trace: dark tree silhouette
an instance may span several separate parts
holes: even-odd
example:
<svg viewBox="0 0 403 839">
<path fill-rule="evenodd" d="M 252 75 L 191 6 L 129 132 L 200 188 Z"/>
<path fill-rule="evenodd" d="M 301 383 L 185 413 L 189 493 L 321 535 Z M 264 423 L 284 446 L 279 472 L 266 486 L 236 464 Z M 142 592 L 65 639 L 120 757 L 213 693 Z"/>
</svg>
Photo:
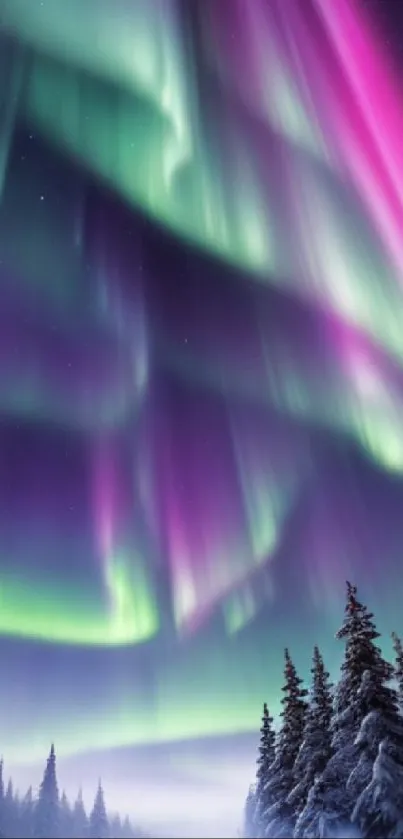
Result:
<svg viewBox="0 0 403 839">
<path fill-rule="evenodd" d="M 254 805 L 253 818 L 251 812 L 250 819 L 250 830 L 254 831 L 253 836 L 259 836 L 264 834 L 264 813 L 268 809 L 270 802 L 265 792 L 270 780 L 270 770 L 275 758 L 275 734 L 273 726 L 273 718 L 270 716 L 267 704 L 264 703 L 263 710 L 262 723 L 260 731 L 260 740 L 257 763 L 257 782 L 253 800 L 249 804 L 249 811 Z"/>
<path fill-rule="evenodd" d="M 294 767 L 297 783 L 289 795 L 288 801 L 292 806 L 297 820 L 294 833 L 296 837 L 301 836 L 302 825 L 298 824 L 298 819 L 306 805 L 309 791 L 318 775 L 324 770 L 332 754 L 330 728 L 332 713 L 332 701 L 331 686 L 329 682 L 329 673 L 326 671 L 322 657 L 316 645 L 313 656 L 312 677 L 312 685 L 310 695 L 310 701 L 305 724 L 303 739 Z"/>
<path fill-rule="evenodd" d="M 53 839 L 58 836 L 59 826 L 59 803 L 58 788 L 56 774 L 56 759 L 54 745 L 52 744 L 44 773 L 43 779 L 40 787 L 39 794 L 35 809 L 34 820 L 34 835 L 35 839 Z"/>
<path fill-rule="evenodd" d="M 99 782 L 97 791 L 94 802 L 93 808 L 90 815 L 89 826 L 89 833 L 90 839 L 109 839 L 109 827 L 101 782 Z"/>
<path fill-rule="evenodd" d="M 33 796 L 31 786 L 21 800 L 14 790 L 12 780 L 8 781 L 6 793 L 4 789 L 3 760 L 0 761 L 0 815 L 2 821 L 0 827 L 0 839 L 65 839 L 110 839 L 146 839 L 146 834 L 132 826 L 127 816 L 122 820 L 117 814 L 110 822 L 105 808 L 103 791 L 100 783 L 97 791 L 91 816 L 91 827 L 85 811 L 81 789 L 73 807 L 70 804 L 64 791 L 59 801 L 58 787 L 56 775 L 56 759 L 54 746 L 52 745 L 37 798 Z"/>
<path fill-rule="evenodd" d="M 277 741 L 275 760 L 272 766 L 270 779 L 265 789 L 265 794 L 270 803 L 264 817 L 266 822 L 266 836 L 280 838 L 290 836 L 293 828 L 293 811 L 287 800 L 295 781 L 294 774 L 294 765 L 302 742 L 307 708 L 306 696 L 307 692 L 302 686 L 302 681 L 298 676 L 294 665 L 286 648 L 285 653 L 285 683 L 282 689 L 284 696 L 281 701 L 283 706 L 281 714 L 282 724 Z"/>
<path fill-rule="evenodd" d="M 18 832 L 18 828 L 19 804 L 18 800 L 14 795 L 13 784 L 11 779 L 9 779 L 3 803 L 3 833 L 10 839 L 14 839 Z"/>
</svg>

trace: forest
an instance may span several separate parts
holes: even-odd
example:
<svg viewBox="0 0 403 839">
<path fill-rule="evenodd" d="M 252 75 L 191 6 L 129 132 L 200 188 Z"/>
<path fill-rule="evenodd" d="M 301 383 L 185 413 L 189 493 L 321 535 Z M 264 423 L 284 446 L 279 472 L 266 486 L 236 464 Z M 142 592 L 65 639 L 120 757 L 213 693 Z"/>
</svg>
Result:
<svg viewBox="0 0 403 839">
<path fill-rule="evenodd" d="M 5 788 L 3 760 L 0 764 L 0 839 L 146 839 L 146 835 L 138 829 L 134 828 L 127 816 L 122 820 L 118 814 L 109 814 L 106 810 L 103 787 L 99 782 L 91 812 L 87 815 L 80 789 L 75 802 L 71 805 L 65 793 L 59 794 L 56 770 L 56 757 L 54 745 L 52 744 L 37 797 L 30 787 L 22 798 L 14 791 L 13 781 L 9 779 Z"/>
<path fill-rule="evenodd" d="M 341 837 L 359 839 L 398 839 L 403 836 L 403 649 L 400 637 L 392 632 L 395 660 L 393 664 L 386 660 L 377 642 L 380 637 L 371 612 L 358 600 L 356 587 L 347 581 L 344 621 L 335 636 L 346 644 L 338 683 L 332 686 L 319 647 L 314 648 L 309 691 L 305 687 L 286 648 L 281 719 L 277 733 L 266 703 L 264 704 L 255 783 L 251 785 L 245 804 L 243 834 L 244 839 L 293 837 L 297 839 L 335 839 Z"/>
</svg>

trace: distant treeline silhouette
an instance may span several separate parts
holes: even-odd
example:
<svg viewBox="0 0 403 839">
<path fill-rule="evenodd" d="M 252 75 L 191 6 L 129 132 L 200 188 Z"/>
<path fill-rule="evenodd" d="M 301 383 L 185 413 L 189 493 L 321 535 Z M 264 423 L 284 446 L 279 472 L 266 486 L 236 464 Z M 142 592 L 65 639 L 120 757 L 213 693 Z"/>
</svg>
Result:
<svg viewBox="0 0 403 839">
<path fill-rule="evenodd" d="M 6 789 L 4 784 L 3 761 L 0 762 L 0 839 L 144 839 L 145 834 L 134 827 L 126 816 L 123 821 L 119 815 L 109 815 L 106 810 L 103 789 L 100 781 L 91 812 L 87 816 L 80 789 L 76 800 L 72 806 L 64 792 L 59 796 L 56 772 L 56 758 L 54 746 L 52 743 L 43 778 L 36 797 L 31 786 L 22 799 L 14 790 L 13 781 L 9 780 Z"/>
<path fill-rule="evenodd" d="M 251 786 L 246 802 L 243 835 L 246 839 L 293 837 L 297 839 L 323 839 L 333 837 L 360 837 L 364 839 L 401 839 L 403 835 L 403 647 L 399 636 L 392 634 L 395 656 L 394 666 L 384 658 L 376 642 L 379 637 L 372 614 L 357 598 L 357 588 L 348 582 L 344 621 L 335 637 L 346 642 L 340 678 L 335 688 L 331 685 L 319 648 L 314 648 L 311 685 L 309 693 L 303 686 L 289 653 L 286 649 L 280 731 L 275 734 L 268 706 L 264 704 L 255 784 Z"/>
</svg>

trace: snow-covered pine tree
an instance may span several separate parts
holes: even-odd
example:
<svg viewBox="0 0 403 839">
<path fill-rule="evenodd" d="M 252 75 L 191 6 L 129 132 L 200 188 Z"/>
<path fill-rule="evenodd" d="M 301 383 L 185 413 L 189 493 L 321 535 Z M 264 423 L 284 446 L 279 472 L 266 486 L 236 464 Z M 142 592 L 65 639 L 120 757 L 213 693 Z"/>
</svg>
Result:
<svg viewBox="0 0 403 839">
<path fill-rule="evenodd" d="M 72 816 L 72 839 L 87 839 L 89 831 L 89 824 L 83 801 L 82 791 L 80 787 L 73 809 Z"/>
<path fill-rule="evenodd" d="M 393 645 L 395 654 L 395 664 L 394 673 L 396 680 L 400 712 L 403 713 L 403 645 L 399 636 L 394 631 L 392 634 Z"/>
<path fill-rule="evenodd" d="M 394 674 L 394 667 L 383 658 L 380 648 L 374 642 L 379 636 L 371 615 L 367 615 L 360 632 L 360 638 L 359 642 L 361 659 L 367 666 L 361 680 L 361 684 L 357 693 L 357 705 L 362 721 L 355 743 L 359 751 L 359 758 L 356 766 L 349 777 L 347 785 L 347 792 L 354 806 L 361 793 L 371 781 L 374 763 L 381 743 L 392 729 L 398 737 L 400 723 L 400 734 L 403 735 L 403 726 L 400 722 L 398 696 L 396 690 L 389 684 Z M 397 744 L 403 748 L 403 740 Z"/>
<path fill-rule="evenodd" d="M 312 684 L 310 692 L 310 699 L 304 731 L 303 740 L 294 767 L 294 774 L 297 782 L 288 798 L 296 817 L 294 836 L 299 837 L 303 835 L 298 819 L 306 804 L 309 791 L 313 784 L 316 776 L 323 772 L 332 754 L 330 725 L 332 714 L 332 696 L 328 673 L 325 668 L 323 659 L 317 646 L 314 647 L 312 671 Z"/>
<path fill-rule="evenodd" d="M 126 816 L 123 821 L 122 826 L 122 839 L 135 839 L 136 835 L 141 836 L 140 831 L 137 835 L 136 831 L 132 825 L 130 820 L 128 816 Z"/>
<path fill-rule="evenodd" d="M 103 790 L 102 787 L 101 782 L 99 782 L 97 791 L 94 802 L 93 808 L 90 815 L 89 824 L 89 833 L 90 839 L 109 839 L 109 825 L 105 806 Z"/>
<path fill-rule="evenodd" d="M 56 759 L 54 745 L 52 744 L 42 782 L 40 786 L 38 799 L 36 804 L 34 816 L 34 835 L 35 839 L 54 839 L 58 834 L 59 800 L 56 773 Z"/>
<path fill-rule="evenodd" d="M 287 648 L 285 654 L 285 683 L 282 689 L 284 696 L 281 701 L 283 706 L 281 714 L 282 722 L 276 744 L 275 759 L 270 771 L 270 779 L 263 792 L 269 804 L 268 808 L 264 814 L 266 837 L 276 837 L 280 839 L 291 835 L 293 824 L 293 810 L 286 800 L 294 784 L 294 765 L 302 740 L 306 715 L 307 705 L 306 699 L 307 691 L 301 687 L 302 681 L 298 676 Z"/>
<path fill-rule="evenodd" d="M 361 751 L 356 739 L 362 723 L 370 708 L 359 693 L 365 671 L 379 665 L 380 650 L 373 643 L 379 635 L 372 620 L 373 615 L 357 600 L 357 588 L 347 581 L 347 592 L 344 621 L 335 637 L 346 641 L 345 654 L 341 669 L 341 676 L 335 691 L 331 725 L 333 754 L 323 772 L 316 780 L 308 795 L 307 803 L 299 819 L 299 833 L 308 839 L 332 835 L 336 832 L 343 834 L 351 823 L 350 819 L 355 802 L 353 787 L 347 788 L 349 779 L 358 762 Z"/>
<path fill-rule="evenodd" d="M 257 780 L 255 794 L 254 831 L 254 837 L 264 836 L 265 829 L 264 812 L 268 809 L 270 802 L 265 794 L 265 790 L 270 780 L 270 768 L 274 761 L 275 757 L 275 734 L 273 726 L 273 718 L 270 716 L 267 704 L 264 703 L 263 710 L 262 723 L 260 731 L 260 741 L 258 753 L 257 766 L 258 766 L 256 776 Z"/>
<path fill-rule="evenodd" d="M 367 650 L 368 669 L 364 673 L 357 696 L 358 703 L 363 719 L 355 743 L 358 747 L 359 753 L 358 763 L 350 775 L 347 785 L 347 791 L 354 805 L 360 795 L 371 780 L 373 767 L 380 744 L 387 734 L 391 723 L 394 728 L 398 721 L 398 702 L 397 691 L 388 685 L 393 675 L 393 666 L 382 658 L 380 649 L 367 638 L 367 643 L 372 645 L 372 662 L 370 662 L 370 654 Z M 362 641 L 364 646 L 365 639 L 363 634 Z"/>
<path fill-rule="evenodd" d="M 389 736 L 383 740 L 379 747 L 378 754 L 374 764 L 371 781 L 359 797 L 352 815 L 353 823 L 359 826 L 361 836 L 365 839 L 400 839 L 403 835 L 403 732 L 391 731 Z M 399 716 L 399 728 L 403 727 Z"/>
<path fill-rule="evenodd" d="M 256 789 L 255 785 L 251 785 L 249 789 L 244 808 L 244 818 L 242 834 L 242 839 L 256 839 L 257 835 L 255 818 L 256 814 Z"/>
<path fill-rule="evenodd" d="M 393 839 L 403 835 L 403 719 L 399 711 L 399 703 L 397 691 L 386 684 L 391 678 L 392 666 L 380 659 L 377 668 L 364 674 L 360 691 L 360 700 L 370 709 L 362 724 L 356 741 L 361 751 L 360 759 L 358 765 L 350 777 L 348 786 L 351 790 L 356 802 L 352 815 L 352 822 L 356 825 L 364 839 L 370 839 L 375 836 L 379 839 Z"/>
</svg>

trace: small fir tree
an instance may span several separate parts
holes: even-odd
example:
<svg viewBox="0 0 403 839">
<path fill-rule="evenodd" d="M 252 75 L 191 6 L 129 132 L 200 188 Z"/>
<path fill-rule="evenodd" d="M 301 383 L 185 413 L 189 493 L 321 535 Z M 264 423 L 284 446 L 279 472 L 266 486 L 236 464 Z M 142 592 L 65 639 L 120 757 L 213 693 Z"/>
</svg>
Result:
<svg viewBox="0 0 403 839">
<path fill-rule="evenodd" d="M 72 819 L 72 839 L 87 839 L 89 832 L 89 824 L 83 801 L 82 790 L 80 789 L 75 803 L 73 808 Z"/>
<path fill-rule="evenodd" d="M 90 839 L 109 839 L 109 826 L 106 811 L 102 786 L 100 781 L 98 787 L 93 807 L 90 815 L 89 826 L 89 831 Z"/>
<path fill-rule="evenodd" d="M 38 799 L 35 807 L 34 826 L 34 835 L 35 839 L 53 839 L 58 836 L 59 820 L 59 803 L 58 788 L 56 774 L 56 759 L 54 745 L 52 744 L 42 782 L 40 786 Z"/>
<path fill-rule="evenodd" d="M 306 805 L 309 791 L 318 775 L 323 772 L 332 754 L 330 725 L 332 714 L 332 699 L 331 686 L 329 682 L 329 674 L 326 670 L 319 649 L 315 646 L 313 655 L 312 678 L 312 684 L 302 744 L 295 763 L 294 771 L 297 783 L 289 795 L 288 801 L 291 805 L 295 814 L 296 822 L 294 836 L 299 837 L 301 835 L 298 819 Z"/>
<path fill-rule="evenodd" d="M 268 808 L 270 802 L 265 794 L 265 789 L 269 783 L 270 779 L 270 770 L 275 758 L 275 734 L 273 726 L 273 718 L 270 716 L 267 704 L 264 703 L 263 710 L 262 723 L 260 731 L 260 740 L 257 763 L 257 780 L 255 793 L 253 802 L 254 806 L 253 824 L 254 836 L 258 837 L 264 834 L 264 813 Z"/>
<path fill-rule="evenodd" d="M 113 839 L 123 839 L 123 829 L 121 819 L 119 815 L 115 813 L 110 820 L 110 834 Z"/>
<path fill-rule="evenodd" d="M 34 827 L 34 801 L 31 785 L 27 791 L 21 802 L 19 822 L 20 826 L 20 835 L 26 839 L 32 839 Z"/>
<path fill-rule="evenodd" d="M 135 839 L 136 835 L 136 832 L 133 827 L 128 816 L 126 816 L 123 821 L 122 826 L 122 839 Z M 140 836 L 142 834 L 137 834 Z"/>
<path fill-rule="evenodd" d="M 294 764 L 302 742 L 307 706 L 306 698 L 307 692 L 302 686 L 302 681 L 298 676 L 294 665 L 286 648 L 285 653 L 285 684 L 282 689 L 284 696 L 281 701 L 283 706 L 281 714 L 282 722 L 276 746 L 275 759 L 270 772 L 271 777 L 265 789 L 264 793 L 270 803 L 264 815 L 266 822 L 266 837 L 274 836 L 278 839 L 291 835 L 293 823 L 293 811 L 287 800 L 294 783 Z"/>
<path fill-rule="evenodd" d="M 73 826 L 73 815 L 65 791 L 63 791 L 60 799 L 59 810 L 59 839 L 65 839 L 72 836 Z"/>
</svg>

